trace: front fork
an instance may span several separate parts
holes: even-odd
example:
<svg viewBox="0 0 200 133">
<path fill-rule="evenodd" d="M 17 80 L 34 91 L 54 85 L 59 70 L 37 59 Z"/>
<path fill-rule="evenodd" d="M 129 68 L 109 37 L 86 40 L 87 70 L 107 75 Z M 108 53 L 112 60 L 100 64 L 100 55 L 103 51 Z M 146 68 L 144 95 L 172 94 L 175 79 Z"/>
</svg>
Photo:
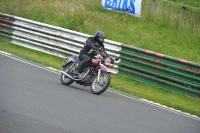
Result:
<svg viewBox="0 0 200 133">
<path fill-rule="evenodd" d="M 99 82 L 99 78 L 101 73 L 101 69 L 98 69 L 97 82 Z"/>
</svg>

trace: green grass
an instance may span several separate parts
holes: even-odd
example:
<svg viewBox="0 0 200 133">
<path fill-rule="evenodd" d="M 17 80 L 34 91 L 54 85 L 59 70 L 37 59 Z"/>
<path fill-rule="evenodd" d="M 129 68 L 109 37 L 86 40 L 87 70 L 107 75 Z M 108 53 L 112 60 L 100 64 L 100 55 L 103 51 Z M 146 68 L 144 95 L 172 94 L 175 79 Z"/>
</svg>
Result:
<svg viewBox="0 0 200 133">
<path fill-rule="evenodd" d="M 193 110 L 192 112 L 196 114 L 196 115 L 199 114 L 200 105 L 200 101 L 199 100 L 195 100 L 191 98 L 186 97 L 182 95 L 174 93 L 155 87 L 151 86 L 135 81 L 128 79 L 124 77 L 116 76 L 113 75 L 112 78 L 111 87 L 116 88 L 117 86 L 117 89 L 130 94 L 144 98 L 148 99 L 149 100 L 157 102 L 167 106 L 170 107 L 177 109 L 182 110 L 186 112 L 191 112 L 191 110 Z"/>
<path fill-rule="evenodd" d="M 176 25 L 171 25 L 167 20 L 159 19 L 153 21 L 149 19 L 149 6 L 150 0 L 143 0 L 142 18 L 137 18 L 124 13 L 120 13 L 104 9 L 101 5 L 101 0 L 47 0 L 49 1 L 41 0 L 0 0 L 0 12 L 9 14 L 45 23 L 93 35 L 98 30 L 105 31 L 107 39 L 116 41 L 125 44 L 134 45 L 141 48 L 150 50 L 171 56 L 195 62 L 200 63 L 200 34 L 198 31 L 185 29 L 184 28 L 179 30 Z M 200 100 L 198 100 L 167 91 L 122 77 L 114 75 L 112 75 L 111 87 L 115 88 L 122 91 L 171 107 L 199 116 L 200 116 Z M 0 43 L 0 49 L 39 63 L 59 69 L 63 61 L 63 59 L 27 49 L 11 44 L 1 40 Z M 200 4 L 193 4 L 199 2 L 199 0 L 187 1 L 189 0 L 180 0 L 176 2 L 187 2 L 188 6 L 196 5 L 200 7 Z M 160 2 L 163 0 L 158 0 L 156 1 Z"/>
<path fill-rule="evenodd" d="M 200 8 L 200 0 L 167 0 L 170 1 L 175 2 L 181 4 L 187 5 Z"/>
<path fill-rule="evenodd" d="M 106 34 L 106 39 L 113 40 L 125 44 L 134 45 L 141 48 L 151 50 L 155 52 L 162 53 L 171 56 L 195 62 L 200 63 L 200 44 L 199 46 L 200 38 L 200 32 L 195 31 L 186 29 L 178 30 L 177 26 L 173 26 L 169 24 L 167 20 L 165 21 L 159 19 L 153 22 L 149 20 L 148 11 L 149 6 L 148 4 L 150 0 L 143 0 L 144 3 L 142 13 L 143 18 L 137 18 L 124 13 L 120 13 L 104 9 L 101 5 L 101 0 L 79 0 L 75 1 L 65 0 L 51 0 L 47 1 L 41 0 L 29 0 L 25 1 L 21 0 L 1 0 L 0 5 L 0 12 L 6 13 L 33 20 L 69 29 L 81 32 L 92 35 L 98 30 L 103 30 Z"/>
<path fill-rule="evenodd" d="M 127 78 L 116 75 L 112 75 L 112 80 L 110 86 L 111 87 L 126 93 L 153 101 L 173 108 L 199 116 L 200 116 L 200 100 L 189 97 L 183 96 L 183 95 L 171 92 L 152 86 L 147 85 Z M 56 57 L 51 55 L 29 49 L 16 45 L 0 40 L 0 49 L 27 59 L 30 60 L 55 68 L 59 70 L 61 70 L 61 64 L 65 61 L 61 58 Z"/>
</svg>

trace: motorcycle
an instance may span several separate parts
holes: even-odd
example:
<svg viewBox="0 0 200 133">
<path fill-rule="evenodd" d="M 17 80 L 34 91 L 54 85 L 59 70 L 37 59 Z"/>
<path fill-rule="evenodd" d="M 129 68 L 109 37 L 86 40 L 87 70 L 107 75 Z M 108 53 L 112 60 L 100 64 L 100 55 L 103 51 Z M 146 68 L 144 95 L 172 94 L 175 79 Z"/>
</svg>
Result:
<svg viewBox="0 0 200 133">
<path fill-rule="evenodd" d="M 104 92 L 108 87 L 110 85 L 111 79 L 110 73 L 107 67 L 115 67 L 118 62 L 119 58 L 114 59 L 105 57 L 103 59 L 100 52 L 99 54 L 88 63 L 86 65 L 81 74 L 77 77 L 78 76 L 73 73 L 74 72 L 76 67 L 80 62 L 78 55 L 73 55 L 70 57 L 66 58 L 65 62 L 62 64 L 63 70 L 62 72 L 61 70 L 61 75 L 60 79 L 62 84 L 65 85 L 69 85 L 75 82 L 80 85 L 85 86 L 90 86 L 91 92 L 94 94 L 98 95 Z"/>
</svg>

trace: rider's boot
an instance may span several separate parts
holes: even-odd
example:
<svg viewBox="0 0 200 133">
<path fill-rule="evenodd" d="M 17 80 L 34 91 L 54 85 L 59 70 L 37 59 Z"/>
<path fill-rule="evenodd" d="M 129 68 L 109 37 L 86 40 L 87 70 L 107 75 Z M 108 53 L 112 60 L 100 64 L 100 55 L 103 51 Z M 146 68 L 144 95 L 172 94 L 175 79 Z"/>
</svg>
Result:
<svg viewBox="0 0 200 133">
<path fill-rule="evenodd" d="M 73 73 L 75 76 L 75 77 L 80 78 L 81 76 L 81 74 L 76 68 Z"/>
</svg>

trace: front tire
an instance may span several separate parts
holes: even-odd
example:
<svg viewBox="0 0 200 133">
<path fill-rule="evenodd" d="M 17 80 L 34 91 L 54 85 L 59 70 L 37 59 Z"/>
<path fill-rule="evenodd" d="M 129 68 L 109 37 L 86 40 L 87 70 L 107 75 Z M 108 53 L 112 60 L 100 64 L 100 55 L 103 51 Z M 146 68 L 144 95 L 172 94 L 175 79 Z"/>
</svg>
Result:
<svg viewBox="0 0 200 133">
<path fill-rule="evenodd" d="M 65 85 L 69 85 L 73 83 L 75 81 L 73 80 L 61 73 L 61 75 L 60 79 L 62 84 Z M 73 64 L 74 63 L 69 63 L 65 66 L 64 70 L 67 74 L 68 73 L 70 69 Z"/>
<path fill-rule="evenodd" d="M 92 80 L 91 88 L 91 92 L 94 94 L 98 95 L 104 92 L 108 87 L 110 83 L 111 79 L 111 77 L 109 73 L 105 72 L 104 72 L 100 74 L 99 78 L 99 82 L 97 81 L 98 77 L 98 75 L 95 76 L 93 82 Z"/>
</svg>

